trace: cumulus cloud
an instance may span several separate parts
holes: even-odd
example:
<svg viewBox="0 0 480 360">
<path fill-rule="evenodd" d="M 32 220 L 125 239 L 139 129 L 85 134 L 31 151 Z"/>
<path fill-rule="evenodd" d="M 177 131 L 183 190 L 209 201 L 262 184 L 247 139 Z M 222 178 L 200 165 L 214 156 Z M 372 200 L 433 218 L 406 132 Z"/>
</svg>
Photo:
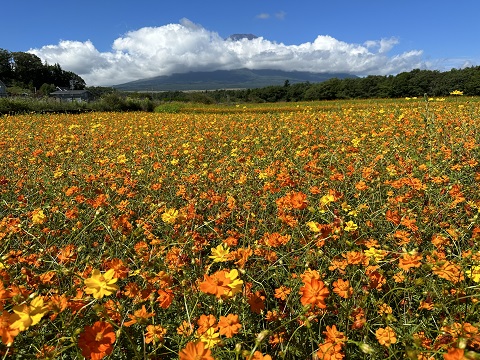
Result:
<svg viewBox="0 0 480 360">
<path fill-rule="evenodd" d="M 48 45 L 29 51 L 51 64 L 59 63 L 64 70 L 72 71 L 81 76 L 89 86 L 118 84 L 139 79 L 182 72 L 245 68 L 256 69 L 270 69 L 321 72 L 344 72 L 359 75 L 377 74 L 381 75 L 392 74 L 424 67 L 422 60 L 422 51 L 415 50 L 391 56 L 387 53 L 398 43 L 397 39 L 370 40 L 362 44 L 347 43 L 326 35 L 320 35 L 312 42 L 308 42 L 297 45 L 288 45 L 270 41 L 261 37 L 252 40 L 244 39 L 237 41 L 222 38 L 216 33 L 183 18 L 178 24 L 169 24 L 158 27 L 147 27 L 128 32 L 121 37 L 114 40 L 111 50 L 107 52 L 99 52 L 91 41 L 61 41 L 56 45 Z"/>
</svg>

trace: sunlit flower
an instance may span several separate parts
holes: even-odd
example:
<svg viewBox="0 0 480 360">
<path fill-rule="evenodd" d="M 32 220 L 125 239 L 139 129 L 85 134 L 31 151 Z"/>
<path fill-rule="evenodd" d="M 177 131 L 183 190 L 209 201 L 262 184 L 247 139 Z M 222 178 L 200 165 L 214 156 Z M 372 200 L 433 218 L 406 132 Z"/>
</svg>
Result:
<svg viewBox="0 0 480 360">
<path fill-rule="evenodd" d="M 37 225 L 45 223 L 45 222 L 47 218 L 42 209 L 35 209 L 32 214 L 32 223 L 36 225 Z"/>
<path fill-rule="evenodd" d="M 399 267 L 403 270 L 407 272 L 411 269 L 413 268 L 417 268 L 421 266 L 422 255 L 421 255 L 414 253 L 412 254 L 408 253 L 404 253 L 400 259 L 399 260 Z"/>
<path fill-rule="evenodd" d="M 475 282 L 479 283 L 480 281 L 480 265 L 476 265 L 478 266 L 472 266 L 472 268 L 465 271 L 466 275 L 470 278 Z"/>
<path fill-rule="evenodd" d="M 320 198 L 320 203 L 322 207 L 323 207 L 329 204 L 330 203 L 335 201 L 335 197 L 333 195 L 329 194 L 322 196 L 321 200 Z"/>
<path fill-rule="evenodd" d="M 92 294 L 95 299 L 100 299 L 104 296 L 109 296 L 115 292 L 120 288 L 115 284 L 118 279 L 114 277 L 115 273 L 115 269 L 110 269 L 102 275 L 99 270 L 95 269 L 92 273 L 91 277 L 83 281 L 86 287 L 85 292 L 88 294 Z"/>
<path fill-rule="evenodd" d="M 355 231 L 358 227 L 359 226 L 352 221 L 347 221 L 345 224 L 344 231 L 348 232 Z"/>
<path fill-rule="evenodd" d="M 313 232 L 317 233 L 321 231 L 321 230 L 318 223 L 313 221 L 310 221 L 306 223 L 306 224 L 312 232 Z"/>
<path fill-rule="evenodd" d="M 211 251 L 212 255 L 208 257 L 214 260 L 212 261 L 215 262 L 223 262 L 228 261 L 229 247 L 224 247 L 223 244 L 219 244 L 216 248 L 212 248 Z"/>
<path fill-rule="evenodd" d="M 311 278 L 307 283 L 306 281 L 300 289 L 301 301 L 302 305 L 310 305 L 316 307 L 322 308 L 326 308 L 325 300 L 329 293 L 329 289 L 325 286 L 324 282 L 315 278 Z"/>
<path fill-rule="evenodd" d="M 118 155 L 116 160 L 117 162 L 117 163 L 121 164 L 125 164 L 127 161 L 128 160 L 125 154 L 122 154 Z"/>
<path fill-rule="evenodd" d="M 163 222 L 170 224 L 174 224 L 176 221 L 179 215 L 179 211 L 173 208 L 169 208 L 171 209 L 168 209 L 163 213 L 161 217 Z"/>
<path fill-rule="evenodd" d="M 328 342 L 337 343 L 345 343 L 347 339 L 344 333 L 339 331 L 338 330 L 335 324 L 331 326 L 326 326 L 326 330 L 322 333 L 326 336 Z"/>
<path fill-rule="evenodd" d="M 266 354 L 265 355 L 261 352 L 257 350 L 257 351 L 254 352 L 253 356 L 251 356 L 251 360 L 272 360 L 272 357 L 270 355 Z M 250 356 L 246 357 L 249 358 Z"/>
<path fill-rule="evenodd" d="M 285 301 L 287 299 L 291 292 L 291 289 L 283 285 L 276 289 L 275 288 L 275 292 L 274 297 L 281 300 Z"/>
<path fill-rule="evenodd" d="M 230 270 L 226 275 L 226 276 L 230 281 L 227 286 L 231 289 L 223 295 L 228 297 L 232 297 L 236 294 L 242 291 L 243 282 L 244 281 L 238 278 L 239 274 L 238 270 L 234 269 Z"/>
<path fill-rule="evenodd" d="M 24 305 L 17 305 L 12 308 L 14 313 L 10 317 L 10 327 L 13 329 L 18 329 L 19 331 L 23 331 L 36 324 L 39 323 L 42 318 L 48 311 L 48 306 L 44 305 L 43 297 L 37 297 L 31 301 L 30 305 L 22 304 Z"/>
<path fill-rule="evenodd" d="M 364 255 L 371 259 L 372 260 L 376 263 L 377 263 L 383 259 L 385 255 L 383 254 L 386 253 L 382 250 L 377 249 L 373 247 L 368 248 L 370 249 L 364 251 Z"/>
<path fill-rule="evenodd" d="M 200 339 L 200 341 L 204 343 L 206 348 L 209 349 L 213 347 L 220 342 L 220 337 L 219 339 L 220 334 L 215 329 L 211 327 L 201 334 Z"/>
<path fill-rule="evenodd" d="M 231 289 L 229 286 L 230 282 L 230 278 L 225 275 L 229 274 L 223 270 L 221 270 L 211 275 L 204 274 L 204 281 L 199 284 L 199 289 L 203 292 L 208 294 L 212 294 L 219 298 L 231 291 Z"/>
</svg>

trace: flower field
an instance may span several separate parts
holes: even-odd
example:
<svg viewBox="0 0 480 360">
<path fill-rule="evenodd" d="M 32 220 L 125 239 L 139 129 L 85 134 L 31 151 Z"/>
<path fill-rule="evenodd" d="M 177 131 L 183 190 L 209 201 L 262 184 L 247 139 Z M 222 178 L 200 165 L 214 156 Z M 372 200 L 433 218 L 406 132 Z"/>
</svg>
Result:
<svg viewBox="0 0 480 360">
<path fill-rule="evenodd" d="M 480 108 L 476 99 L 442 99 L 327 102 L 238 107 L 201 109 L 178 113 L 105 113 L 1 116 L 0 120 L 0 354 L 1 358 L 94 359 L 480 359 Z"/>
</svg>

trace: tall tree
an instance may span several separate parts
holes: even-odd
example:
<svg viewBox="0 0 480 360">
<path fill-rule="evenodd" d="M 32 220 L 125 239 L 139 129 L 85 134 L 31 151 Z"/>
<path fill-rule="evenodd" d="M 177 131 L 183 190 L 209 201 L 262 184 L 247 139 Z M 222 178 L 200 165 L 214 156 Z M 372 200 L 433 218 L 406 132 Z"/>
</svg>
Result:
<svg viewBox="0 0 480 360">
<path fill-rule="evenodd" d="M 40 58 L 33 54 L 22 52 L 13 52 L 13 67 L 15 78 L 18 81 L 26 85 L 39 88 L 44 82 L 43 80 L 45 76 L 45 68 Z"/>
<path fill-rule="evenodd" d="M 1 80 L 7 85 L 9 85 L 13 79 L 14 78 L 14 74 L 12 66 L 12 60 L 13 62 L 12 54 L 8 51 L 4 49 L 0 49 L 0 80 Z"/>
</svg>

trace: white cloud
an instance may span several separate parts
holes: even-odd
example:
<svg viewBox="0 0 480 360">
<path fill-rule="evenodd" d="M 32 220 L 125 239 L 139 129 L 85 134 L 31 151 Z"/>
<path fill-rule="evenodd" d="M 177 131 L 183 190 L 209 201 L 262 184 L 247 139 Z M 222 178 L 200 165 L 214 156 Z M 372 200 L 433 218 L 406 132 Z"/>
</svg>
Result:
<svg viewBox="0 0 480 360">
<path fill-rule="evenodd" d="M 59 63 L 64 70 L 72 71 L 81 76 L 89 86 L 100 85 L 114 85 L 138 79 L 189 71 L 248 68 L 255 69 L 272 69 L 323 72 L 346 72 L 359 75 L 378 74 L 382 75 L 395 73 L 423 67 L 422 51 L 411 51 L 389 57 L 388 53 L 399 41 L 395 39 L 386 39 L 367 41 L 363 44 L 350 44 L 325 35 L 320 35 L 312 42 L 308 42 L 297 45 L 287 45 L 270 41 L 261 37 L 251 40 L 243 39 L 239 41 L 225 40 L 216 33 L 183 18 L 178 24 L 170 24 L 158 27 L 147 27 L 128 32 L 114 41 L 110 52 L 99 52 L 94 46 L 92 42 L 62 41 L 57 45 L 48 45 L 38 49 L 29 50 L 50 64 Z"/>
<path fill-rule="evenodd" d="M 256 18 L 261 19 L 268 19 L 270 18 L 270 14 L 266 13 L 260 13 L 262 14 L 258 14 L 256 17 Z"/>
<path fill-rule="evenodd" d="M 275 12 L 275 17 L 278 19 L 282 20 L 286 17 L 286 13 L 284 11 L 280 11 L 276 13 Z"/>
</svg>

